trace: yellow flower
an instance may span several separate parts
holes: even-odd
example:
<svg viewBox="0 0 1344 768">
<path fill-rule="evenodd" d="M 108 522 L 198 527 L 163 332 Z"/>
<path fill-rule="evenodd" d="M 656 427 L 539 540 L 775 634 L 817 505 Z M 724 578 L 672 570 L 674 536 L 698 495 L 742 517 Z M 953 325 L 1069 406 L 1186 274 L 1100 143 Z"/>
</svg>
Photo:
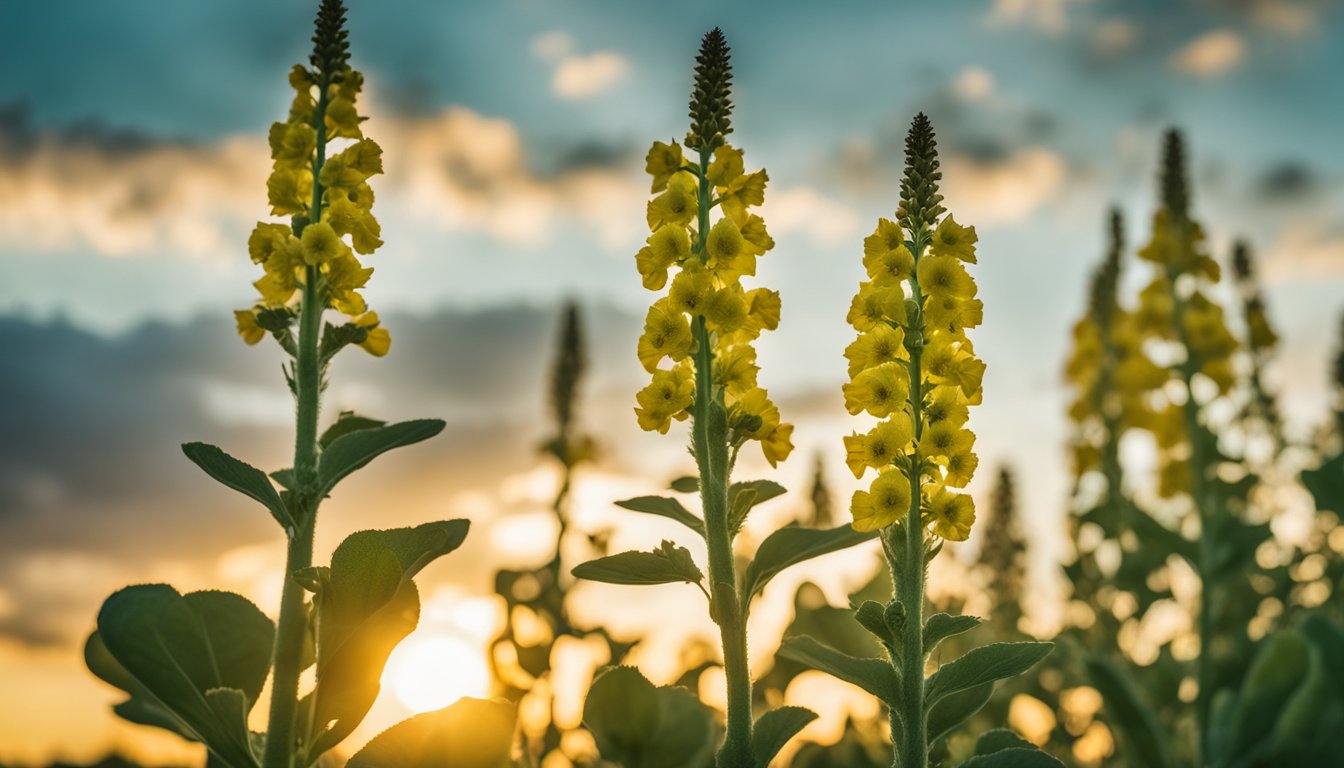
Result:
<svg viewBox="0 0 1344 768">
<path fill-rule="evenodd" d="M 286 267 L 291 266 L 288 257 L 291 251 L 292 230 L 288 225 L 262 222 L 258 222 L 249 237 L 248 244 L 249 256 L 254 263 L 265 265 L 278 255 L 284 261 Z"/>
<path fill-rule="evenodd" d="M 846 320 L 859 331 L 868 331 L 880 324 L 904 321 L 904 293 L 900 283 L 880 286 L 871 282 L 864 282 L 852 301 Z"/>
<path fill-rule="evenodd" d="M 350 199 L 348 195 L 342 194 L 334 197 L 327 208 L 323 212 L 323 220 L 330 224 L 338 235 L 350 234 L 356 252 L 365 255 L 371 254 L 382 245 L 380 224 L 367 209 Z"/>
<path fill-rule="evenodd" d="M 683 269 L 673 279 L 668 298 L 673 309 L 694 316 L 704 314 L 706 305 L 713 291 L 712 277 L 708 273 L 699 269 Z"/>
<path fill-rule="evenodd" d="M 643 332 L 638 342 L 638 356 L 645 369 L 652 373 L 664 357 L 670 357 L 675 362 L 685 359 L 690 352 L 692 341 L 691 329 L 685 315 L 670 308 L 667 299 L 660 299 L 651 306 L 647 314 Z"/>
<path fill-rule="evenodd" d="M 952 386 L 935 386 L 931 397 L 925 406 L 924 419 L 927 425 L 946 423 L 958 428 L 964 426 L 968 420 L 969 413 L 967 405 L 958 387 Z"/>
<path fill-rule="evenodd" d="M 694 375 L 688 366 L 678 366 L 670 370 L 658 370 L 654 372 L 651 383 L 635 395 L 639 406 L 635 410 L 640 428 L 666 434 L 673 418 L 680 420 L 687 417 L 686 409 L 693 403 L 695 388 Z"/>
<path fill-rule="evenodd" d="M 328 294 L 332 307 L 345 314 L 352 317 L 363 314 L 366 310 L 364 299 L 357 293 L 357 289 L 362 288 L 367 282 L 374 270 L 362 266 L 358 261 L 347 249 L 344 256 L 325 263 L 322 267 L 325 277 Z"/>
<path fill-rule="evenodd" d="M 698 185 L 694 176 L 688 172 L 682 171 L 673 175 L 669 181 L 667 188 L 662 194 L 650 201 L 647 206 L 647 222 L 651 232 L 666 224 L 684 225 L 690 222 L 698 213 Z"/>
<path fill-rule="evenodd" d="M 372 355 L 378 357 L 384 356 L 389 352 L 391 341 L 390 334 L 385 328 L 381 327 L 379 318 L 376 312 L 368 312 L 354 319 L 355 325 L 368 329 L 366 339 L 358 345 Z"/>
<path fill-rule="evenodd" d="M 726 187 L 744 173 L 743 150 L 724 144 L 716 148 L 711 161 L 707 168 L 706 176 L 709 181 L 717 187 Z"/>
<path fill-rule="evenodd" d="M 791 440 L 791 436 L 794 428 L 792 424 L 783 423 L 777 425 L 764 437 L 760 439 L 763 455 L 772 467 L 776 467 L 778 463 L 786 459 L 791 453 L 794 447 Z"/>
<path fill-rule="evenodd" d="M 661 227 L 648 238 L 647 242 L 653 254 L 655 262 L 665 269 L 684 260 L 690 256 L 691 246 L 689 235 L 686 229 L 681 226 L 666 225 Z"/>
<path fill-rule="evenodd" d="M 934 232 L 930 247 L 932 252 L 937 255 L 957 258 L 965 262 L 976 263 L 974 244 L 979 240 L 974 227 L 962 227 L 955 222 L 952 214 L 948 214 L 942 221 Z"/>
<path fill-rule="evenodd" d="M 324 221 L 310 224 L 304 228 L 301 238 L 303 257 L 306 264 L 313 265 L 319 265 L 349 256 L 349 248 L 335 231 L 332 226 Z"/>
<path fill-rule="evenodd" d="M 745 221 L 747 216 L 746 208 L 761 205 L 764 201 L 765 188 L 768 182 L 768 174 L 764 169 L 753 173 L 740 176 L 733 180 L 721 194 L 720 204 L 724 212 L 730 217 L 739 222 Z"/>
<path fill-rule="evenodd" d="M 674 174 L 682 170 L 683 160 L 682 147 L 674 140 L 669 144 L 665 144 L 659 141 L 654 142 L 646 157 L 646 170 L 653 178 L 650 191 L 654 193 L 661 191 L 667 187 L 668 181 Z"/>
<path fill-rule="evenodd" d="M 339 153 L 326 159 L 319 175 L 319 181 L 327 190 L 341 190 L 354 188 L 372 176 L 383 172 L 381 150 L 380 146 L 371 140 L 363 139 L 356 142 Z"/>
<path fill-rule="evenodd" d="M 877 324 L 870 330 L 859 335 L 856 340 L 846 347 L 844 355 L 849 362 L 848 374 L 852 378 L 862 371 L 881 364 L 906 359 L 907 354 L 903 344 L 905 334 L 901 328 L 883 324 Z"/>
<path fill-rule="evenodd" d="M 744 415 L 759 417 L 761 421 L 760 425 L 749 433 L 749 438 L 760 439 L 769 434 L 780 422 L 780 414 L 777 407 L 768 397 L 767 391 L 757 386 L 742 392 L 740 396 L 730 398 L 729 407 L 729 419 L 730 423 Z"/>
<path fill-rule="evenodd" d="M 325 114 L 325 121 L 328 138 L 341 138 L 362 139 L 362 133 L 359 125 L 363 118 L 358 115 L 352 98 L 345 96 L 336 96 L 328 102 Z"/>
<path fill-rule="evenodd" d="M 294 169 L 311 167 L 316 146 L 316 131 L 307 122 L 277 122 L 272 125 L 269 134 L 270 152 L 276 168 Z"/>
<path fill-rule="evenodd" d="M 709 258 L 708 267 L 724 281 L 732 281 L 743 275 L 755 275 L 755 258 L 749 250 L 736 223 L 730 217 L 723 217 L 712 226 L 706 240 L 706 250 Z"/>
<path fill-rule="evenodd" d="M 272 207 L 271 214 L 279 216 L 306 214 L 312 194 L 312 176 L 311 171 L 304 169 L 277 168 L 267 180 L 268 201 Z"/>
<path fill-rule="evenodd" d="M 844 438 L 846 450 L 846 463 L 857 478 L 861 477 L 866 467 L 871 467 L 880 470 L 890 465 L 898 456 L 903 455 L 913 438 L 913 427 L 908 416 L 903 413 L 893 415 L 891 419 L 880 422 L 865 435 L 853 434 Z"/>
<path fill-rule="evenodd" d="M 917 267 L 917 276 L 920 287 L 931 297 L 949 297 L 961 299 L 972 299 L 976 293 L 976 286 L 960 260 L 952 256 L 930 255 L 921 259 Z"/>
<path fill-rule="evenodd" d="M 956 541 L 965 541 L 975 520 L 975 511 L 973 499 L 969 495 L 953 493 L 944 487 L 939 487 L 931 495 L 929 501 L 928 516 L 933 525 L 933 532 L 945 540 Z"/>
<path fill-rule="evenodd" d="M 969 452 L 974 444 L 974 434 L 968 430 L 960 428 L 947 421 L 940 421 L 925 428 L 919 442 L 918 451 L 921 456 L 946 462 L 949 456 Z"/>
<path fill-rule="evenodd" d="M 843 384 L 844 403 L 849 412 L 856 415 L 863 410 L 876 417 L 884 418 L 903 409 L 909 395 L 909 384 L 907 370 L 900 363 L 886 363 L 860 372 L 850 383 Z"/>
<path fill-rule="evenodd" d="M 905 244 L 902 229 L 895 223 L 884 218 L 879 220 L 876 231 L 864 239 L 864 263 L 867 273 L 872 280 L 879 283 L 896 282 L 907 279 L 914 269 L 914 258 Z"/>
<path fill-rule="evenodd" d="M 757 386 L 757 375 L 759 368 L 756 362 L 756 351 L 748 344 L 733 344 L 724 349 L 716 350 L 713 362 L 713 376 L 715 385 L 722 387 L 730 397 L 739 398 L 744 392 Z"/>
<path fill-rule="evenodd" d="M 759 257 L 774 247 L 774 241 L 767 232 L 764 220 L 759 216 L 753 214 L 747 216 L 743 221 L 738 223 L 741 235 L 746 242 L 749 252 Z"/>
<path fill-rule="evenodd" d="M 235 310 L 234 314 L 238 333 L 246 344 L 250 346 L 257 344 L 267 333 L 257 323 L 256 309 L 251 310 Z"/>
<path fill-rule="evenodd" d="M 737 284 L 731 284 L 710 294 L 704 308 L 704 315 L 711 328 L 719 332 L 730 333 L 742 327 L 747 320 L 747 308 L 742 290 Z"/>
<path fill-rule="evenodd" d="M 747 306 L 747 326 L 750 330 L 753 339 L 763 330 L 777 330 L 780 321 L 782 308 L 781 298 L 779 292 L 764 288 L 756 288 L 746 292 L 745 299 Z"/>
<path fill-rule="evenodd" d="M 881 473 L 873 482 L 868 491 L 855 491 L 851 503 L 851 513 L 854 519 L 853 526 L 856 531 L 875 531 L 898 522 L 908 514 L 911 503 L 911 485 L 909 480 L 898 470 L 888 470 Z"/>
<path fill-rule="evenodd" d="M 947 458 L 945 485 L 962 488 L 969 484 L 978 465 L 978 456 L 973 451 L 950 454 Z"/>
<path fill-rule="evenodd" d="M 962 299 L 950 296 L 928 296 L 925 302 L 925 320 L 929 327 L 954 333 L 962 333 L 965 329 L 979 326 L 983 321 L 983 303 L 978 299 Z"/>
</svg>

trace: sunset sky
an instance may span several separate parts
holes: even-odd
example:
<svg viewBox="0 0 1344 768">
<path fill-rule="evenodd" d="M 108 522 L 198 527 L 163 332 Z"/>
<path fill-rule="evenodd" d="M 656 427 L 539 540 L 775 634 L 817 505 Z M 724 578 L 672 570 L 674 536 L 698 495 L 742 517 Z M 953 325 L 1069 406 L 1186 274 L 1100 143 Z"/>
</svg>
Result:
<svg viewBox="0 0 1344 768">
<path fill-rule="evenodd" d="M 683 137 L 692 58 L 704 30 L 720 25 L 734 51 L 735 141 L 771 178 L 763 214 L 778 245 L 762 262 L 757 281 L 783 294 L 783 325 L 760 344 L 761 379 L 798 427 L 796 456 L 775 473 L 754 455 L 742 472 L 775 477 L 796 492 L 762 509 L 761 526 L 786 521 L 800 506 L 818 452 L 839 499 L 855 487 L 842 462 L 845 313 L 861 273 L 862 238 L 897 206 L 903 132 L 916 111 L 930 115 L 942 148 L 946 205 L 980 233 L 978 280 L 987 320 L 973 339 L 987 366 L 985 406 L 972 416 L 983 468 L 1009 461 L 1017 472 L 1038 578 L 1049 593 L 1068 491 L 1061 365 L 1089 272 L 1101 256 L 1107 207 L 1121 206 L 1131 247 L 1142 243 L 1153 208 L 1160 134 L 1180 126 L 1191 147 L 1195 210 L 1224 262 L 1235 237 L 1248 238 L 1260 260 L 1271 317 L 1285 339 L 1273 372 L 1293 434 L 1304 438 L 1325 419 L 1326 370 L 1344 302 L 1343 12 L 1334 0 L 1010 0 L 916 3 L 650 3 L 545 0 L 350 2 L 352 64 L 368 77 L 365 132 L 384 146 L 387 174 L 374 180 L 385 239 L 367 295 L 395 339 L 385 361 L 346 355 L 335 365 L 325 413 L 353 407 L 384 419 L 437 416 L 450 424 L 437 440 L 386 458 L 337 493 L 318 530 L 319 561 L 350 531 L 455 516 L 474 520 L 467 546 L 424 573 L 427 634 L 476 649 L 493 630 L 492 571 L 545 558 L 544 513 L 555 480 L 534 453 L 545 432 L 543 383 L 560 299 L 582 300 L 592 356 L 582 419 L 606 452 L 577 488 L 580 526 L 618 525 L 616 546 L 647 546 L 674 532 L 611 512 L 612 500 L 653 491 L 690 468 L 681 427 L 668 438 L 639 432 L 630 409 L 642 375 L 633 343 L 648 301 L 631 259 L 645 236 L 643 155 L 651 140 Z M 115 722 L 107 708 L 116 695 L 84 671 L 77 652 L 105 595 L 122 584 L 149 581 L 240 590 L 273 612 L 284 548 L 265 515 L 212 484 L 181 457 L 178 443 L 206 439 L 259 466 L 281 467 L 292 440 L 292 407 L 273 344 L 249 350 L 233 334 L 230 310 L 250 304 L 257 272 L 245 254 L 247 231 L 266 214 L 267 128 L 288 110 L 287 69 L 307 56 L 315 1 L 239 0 L 227 3 L 48 1 L 0 6 L 0 347 L 0 712 L 0 763 L 91 757 L 116 746 L 148 758 L 187 761 L 194 753 Z M 583 611 L 630 633 L 654 621 L 649 605 L 591 586 Z M 838 599 L 868 572 L 844 557 L 819 560 L 810 572 Z M 797 576 L 771 587 L 761 626 L 782 625 Z M 371 732 L 405 715 L 406 702 L 384 697 Z M 668 587 L 664 605 L 694 606 L 695 592 Z M 670 632 L 663 647 L 710 624 Z M 984 470 L 972 490 L 983 497 L 992 473 Z"/>
</svg>

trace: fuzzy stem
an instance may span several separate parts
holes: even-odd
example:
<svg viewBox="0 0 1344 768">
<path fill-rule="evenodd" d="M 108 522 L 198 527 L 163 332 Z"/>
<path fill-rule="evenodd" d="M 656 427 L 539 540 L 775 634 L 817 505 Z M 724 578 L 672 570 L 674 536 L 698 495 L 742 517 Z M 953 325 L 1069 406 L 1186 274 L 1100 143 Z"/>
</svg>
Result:
<svg viewBox="0 0 1344 768">
<path fill-rule="evenodd" d="M 318 349 L 324 299 L 318 285 L 320 274 L 316 267 L 308 266 L 303 290 L 295 371 L 297 411 L 294 462 L 296 528 L 288 543 L 281 604 L 273 655 L 274 673 L 266 742 L 262 765 L 266 768 L 292 768 L 297 750 L 297 737 L 295 723 L 303 650 L 308 621 L 303 589 L 294 578 L 295 573 L 311 566 L 317 508 L 320 501 L 315 492 L 317 468 L 317 428 L 320 410 L 321 371 Z M 310 221 L 320 221 L 323 189 L 317 179 L 324 161 L 326 140 L 325 113 L 329 81 L 325 72 L 318 83 L 319 95 L 313 119 L 317 134 Z"/>
<path fill-rule="evenodd" d="M 703 315 L 694 317 L 696 387 L 692 430 L 707 541 L 712 616 L 720 628 L 727 693 L 726 737 L 716 757 L 717 768 L 752 768 L 754 761 L 751 748 L 752 728 L 751 686 L 745 621 L 738 594 L 727 505 L 728 469 L 728 449 L 722 391 L 716 391 L 713 382 L 713 354 L 710 336 Z M 704 147 L 699 151 L 698 248 L 700 259 L 707 258 L 705 239 L 709 233 L 710 185 L 705 173 L 711 159 L 711 147 Z"/>
<path fill-rule="evenodd" d="M 901 743 L 893 745 L 895 768 L 925 768 L 927 763 L 926 724 L 924 707 L 925 681 L 924 671 L 925 651 L 923 644 L 923 609 L 926 573 L 924 560 L 925 528 L 921 518 L 921 462 L 918 447 L 923 427 L 922 339 L 923 320 L 921 314 L 911 330 L 922 337 L 910 346 L 910 401 L 915 449 L 910 457 L 911 502 L 904 525 L 904 542 L 893 542 L 893 551 L 902 546 L 905 550 L 898 561 L 900 573 L 893 572 L 898 599 L 904 607 L 904 624 L 902 630 L 902 651 L 896 671 L 900 674 Z M 922 306 L 922 294 L 917 281 L 912 277 L 912 297 L 916 305 Z M 916 236 L 912 249 L 917 264 L 923 245 Z"/>
</svg>

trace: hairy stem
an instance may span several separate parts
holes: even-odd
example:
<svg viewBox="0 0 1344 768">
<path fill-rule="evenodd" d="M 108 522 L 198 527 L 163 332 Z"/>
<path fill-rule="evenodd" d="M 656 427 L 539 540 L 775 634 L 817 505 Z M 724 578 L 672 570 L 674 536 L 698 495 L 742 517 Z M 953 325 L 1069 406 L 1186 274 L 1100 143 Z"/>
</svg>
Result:
<svg viewBox="0 0 1344 768">
<path fill-rule="evenodd" d="M 718 768 L 752 768 L 754 761 L 751 749 L 752 723 L 751 683 L 748 659 L 745 619 L 739 599 L 727 509 L 728 451 L 725 410 L 722 391 L 715 391 L 713 380 L 713 354 L 710 336 L 703 315 L 694 318 L 696 385 L 692 430 L 708 547 L 711 612 L 720 629 L 727 690 L 727 733 L 716 759 Z M 699 152 L 699 173 L 698 250 L 701 259 L 707 258 L 704 241 L 709 232 L 710 186 L 706 173 L 711 154 L 710 147 L 704 147 Z"/>
<path fill-rule="evenodd" d="M 315 492 L 317 468 L 317 430 L 320 408 L 321 373 L 318 351 L 323 302 L 318 283 L 321 275 L 316 267 L 308 266 L 303 288 L 295 370 L 297 411 L 294 462 L 295 493 L 294 514 L 297 530 L 292 533 L 288 544 L 281 604 L 273 655 L 274 669 L 271 702 L 263 764 L 264 768 L 292 768 L 297 746 L 295 723 L 303 651 L 308 621 L 303 589 L 294 578 L 295 573 L 311 566 L 317 508 L 320 501 Z M 325 158 L 326 131 L 325 126 L 328 80 L 324 73 L 319 84 L 319 96 L 313 119 L 317 134 L 310 221 L 320 221 L 323 188 L 317 180 Z"/>
</svg>

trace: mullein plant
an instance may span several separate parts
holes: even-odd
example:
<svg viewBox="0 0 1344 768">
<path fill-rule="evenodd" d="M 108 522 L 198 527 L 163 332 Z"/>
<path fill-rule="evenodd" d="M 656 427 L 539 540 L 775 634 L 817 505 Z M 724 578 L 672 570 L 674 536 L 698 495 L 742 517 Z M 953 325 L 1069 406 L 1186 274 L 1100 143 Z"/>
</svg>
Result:
<svg viewBox="0 0 1344 768">
<path fill-rule="evenodd" d="M 731 68 L 725 35 L 717 28 L 705 34 L 696 62 L 690 109 L 691 126 L 684 143 L 655 141 L 646 159 L 654 198 L 647 203 L 648 242 L 634 257 L 645 288 L 663 294 L 649 309 L 637 354 L 652 382 L 636 395 L 638 424 L 645 430 L 667 433 L 674 421 L 690 420 L 691 446 L 699 475 L 675 480 L 671 490 L 699 495 L 702 515 L 693 514 L 675 498 L 648 496 L 618 502 L 625 509 L 674 519 L 704 539 L 708 552 L 707 575 L 686 549 L 668 540 L 652 552 L 625 552 L 584 563 L 572 571 L 580 578 L 619 584 L 691 583 L 706 595 L 710 616 L 719 628 L 726 685 L 726 733 L 714 759 L 720 768 L 763 766 L 816 714 L 798 707 L 779 707 L 754 722 L 746 627 L 752 600 L 783 568 L 872 538 L 848 525 L 823 530 L 790 525 L 767 536 L 740 573 L 734 557 L 734 540 L 754 506 L 785 492 L 778 484 L 763 480 L 732 482 L 730 477 L 741 449 L 754 440 L 772 467 L 791 454 L 791 429 L 759 383 L 754 339 L 780 324 L 780 294 L 765 287 L 745 288 L 741 281 L 756 274 L 757 260 L 774 246 L 763 219 L 750 210 L 763 203 L 768 176 L 764 170 L 746 172 L 743 151 L 731 145 Z M 646 764 L 699 764 L 711 749 L 696 735 L 676 734 L 676 718 L 692 710 L 681 688 L 655 689 L 633 669 L 616 667 L 594 681 L 585 709 L 585 720 L 606 759 L 632 766 Z M 679 750 L 676 759 L 667 752 L 671 743 Z"/>
<path fill-rule="evenodd" d="M 185 455 L 215 480 L 261 504 L 281 526 L 288 543 L 278 624 L 242 596 L 217 590 L 181 594 L 164 583 L 126 587 L 106 599 L 84 651 L 89 668 L 129 696 L 113 710 L 131 722 L 163 728 L 205 746 L 211 766 L 238 768 L 299 768 L 312 765 L 349 735 L 364 718 L 379 693 L 381 671 L 392 649 L 418 624 L 419 598 L 412 577 L 431 561 L 459 547 L 468 531 L 468 520 L 439 521 L 410 528 L 356 532 L 335 548 L 330 566 L 313 566 L 313 542 L 318 506 L 344 478 L 388 450 L 435 436 L 445 425 L 436 419 L 390 424 L 345 412 L 319 436 L 319 403 L 332 357 L 353 344 L 379 357 L 388 351 L 391 337 L 359 293 L 373 271 L 359 261 L 381 245 L 369 178 L 381 172 L 381 149 L 365 135 L 356 104 L 363 77 L 350 67 L 343 8 L 338 0 L 322 0 L 309 66 L 295 66 L 288 79 L 296 92 L 288 119 L 271 126 L 270 139 L 274 168 L 267 185 L 272 214 L 289 221 L 258 223 L 248 242 L 249 254 L 265 271 L 255 285 L 261 297 L 254 307 L 236 313 L 238 332 L 249 345 L 271 336 L 289 357 L 284 371 L 297 411 L 293 467 L 267 474 L 209 444 L 184 444 Z M 380 735 L 349 762 L 349 766 L 429 766 L 423 736 L 433 730 L 455 739 L 470 735 L 473 749 L 508 753 L 513 714 L 508 705 L 468 700 L 454 707 L 416 717 Z M 269 675 L 271 695 L 266 733 L 250 733 L 247 718 Z M 300 675 L 313 667 L 311 690 L 299 697 Z"/>
<path fill-rule="evenodd" d="M 888 708 L 895 767 L 921 768 L 930 764 L 930 748 L 986 703 L 997 681 L 1025 671 L 1050 653 L 1049 642 L 996 643 L 975 648 L 925 675 L 939 642 L 977 626 L 979 618 L 941 613 L 925 616 L 927 566 L 947 541 L 966 541 L 976 516 L 972 498 L 964 491 L 979 461 L 973 451 L 974 435 L 966 427 L 970 407 L 981 403 L 984 365 L 976 356 L 966 331 L 980 325 L 983 311 L 975 282 L 964 265 L 976 263 L 974 228 L 961 226 L 941 205 L 939 163 L 932 124 L 922 112 L 914 119 L 906 140 L 906 163 L 896 220 L 880 219 L 875 232 L 864 241 L 864 265 L 869 279 L 861 283 L 847 316 L 859 336 L 846 350 L 850 381 L 842 388 L 847 409 L 854 415 L 866 414 L 879 420 L 865 432 L 845 438 L 847 462 L 857 477 L 876 470 L 868 490 L 856 491 L 850 504 L 855 529 L 879 533 L 896 594 L 886 605 L 867 600 L 855 609 L 857 621 L 874 635 L 886 653 L 886 660 L 855 658 L 805 637 L 788 638 L 780 652 L 875 694 Z M 983 733 L 967 766 L 1058 765 L 1057 761 L 1006 729 Z"/>
</svg>

